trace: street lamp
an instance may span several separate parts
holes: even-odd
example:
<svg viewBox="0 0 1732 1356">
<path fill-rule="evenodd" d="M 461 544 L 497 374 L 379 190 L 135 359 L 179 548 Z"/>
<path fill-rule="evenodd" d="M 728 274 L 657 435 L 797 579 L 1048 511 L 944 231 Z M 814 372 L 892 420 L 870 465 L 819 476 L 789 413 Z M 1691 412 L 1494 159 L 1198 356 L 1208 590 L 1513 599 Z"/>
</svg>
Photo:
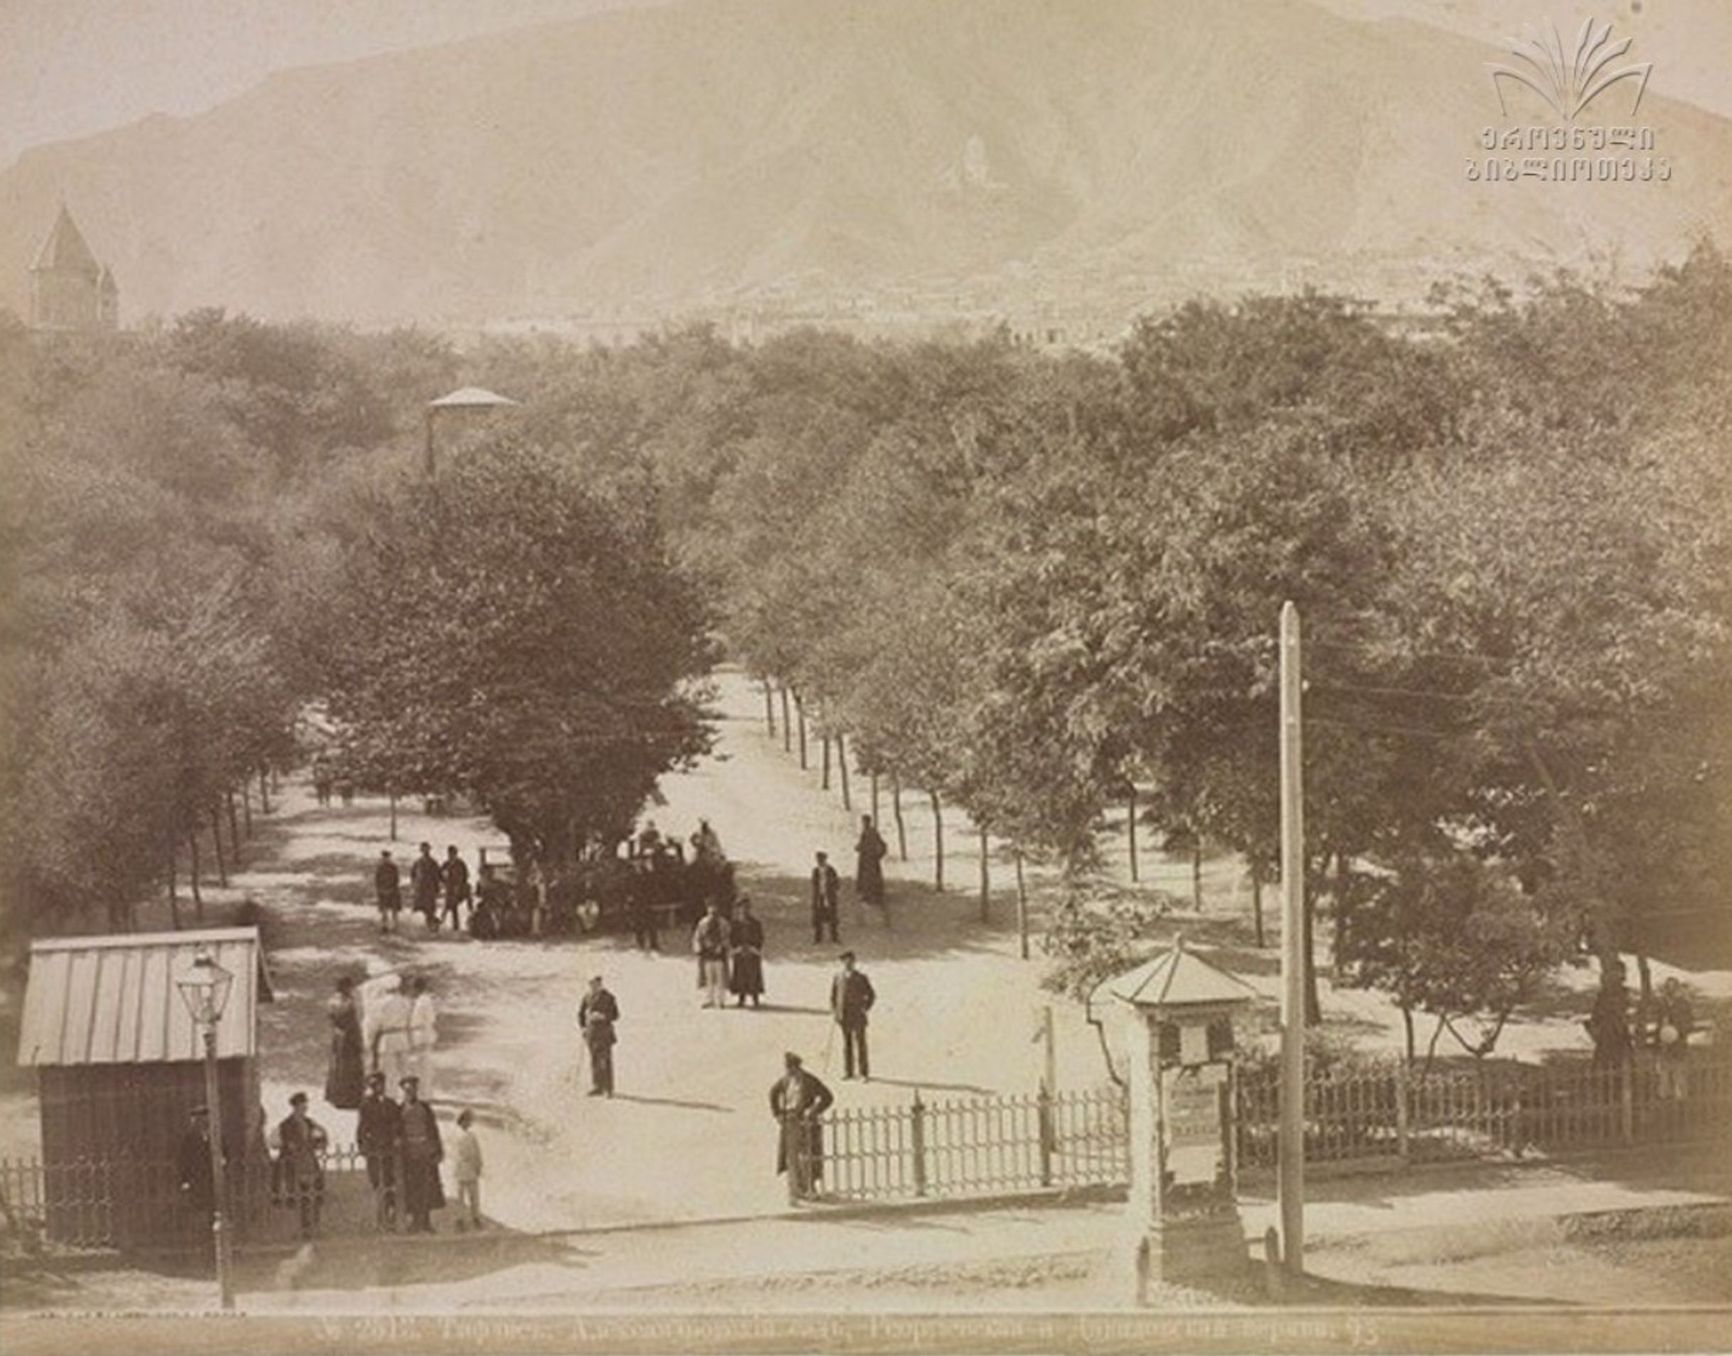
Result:
<svg viewBox="0 0 1732 1356">
<path fill-rule="evenodd" d="M 215 1259 L 222 1309 L 233 1310 L 234 1302 L 225 1207 L 226 1167 L 217 1059 L 217 1026 L 226 1005 L 235 976 L 215 962 L 208 950 L 200 947 L 189 967 L 174 981 L 193 1020 L 203 1034 L 206 1098 L 211 1126 L 211 1161 L 213 1196 L 213 1235 Z"/>
</svg>

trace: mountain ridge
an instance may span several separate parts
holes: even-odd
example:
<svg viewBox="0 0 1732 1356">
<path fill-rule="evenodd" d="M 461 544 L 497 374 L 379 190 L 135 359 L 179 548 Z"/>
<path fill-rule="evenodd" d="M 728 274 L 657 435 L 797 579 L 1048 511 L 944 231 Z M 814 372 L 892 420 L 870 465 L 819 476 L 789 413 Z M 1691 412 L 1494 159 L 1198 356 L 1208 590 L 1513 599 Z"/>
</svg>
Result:
<svg viewBox="0 0 1732 1356">
<path fill-rule="evenodd" d="M 1484 64 L 1494 50 L 1406 19 L 1349 20 L 1302 0 L 1251 0 L 1230 10 L 1193 0 L 1095 0 L 1086 8 L 1035 0 L 716 0 L 609 12 L 437 46 L 279 72 L 217 108 L 27 150 L 0 178 L 0 303 L 23 312 L 28 260 L 63 196 L 120 282 L 127 316 L 216 304 L 277 318 L 311 315 L 368 322 L 540 313 L 661 312 L 747 299 L 904 294 L 1037 299 L 1156 280 L 1353 276 L 1371 266 L 1472 270 L 1617 258 L 1645 268 L 1732 219 L 1732 120 L 1649 94 L 1641 106 L 1675 172 L 1667 183 L 1467 183 L 1463 170 L 1481 127 L 1500 122 Z"/>
</svg>

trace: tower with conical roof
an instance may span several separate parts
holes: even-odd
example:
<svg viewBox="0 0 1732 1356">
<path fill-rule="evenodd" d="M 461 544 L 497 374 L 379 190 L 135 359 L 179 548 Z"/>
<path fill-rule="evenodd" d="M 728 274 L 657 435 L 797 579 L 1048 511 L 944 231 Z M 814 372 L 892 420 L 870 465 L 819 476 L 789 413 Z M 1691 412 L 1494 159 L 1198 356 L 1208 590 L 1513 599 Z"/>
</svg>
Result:
<svg viewBox="0 0 1732 1356">
<path fill-rule="evenodd" d="M 57 331 L 113 330 L 118 328 L 118 287 L 111 272 L 99 263 L 64 203 L 31 268 L 31 325 L 37 329 Z"/>
</svg>

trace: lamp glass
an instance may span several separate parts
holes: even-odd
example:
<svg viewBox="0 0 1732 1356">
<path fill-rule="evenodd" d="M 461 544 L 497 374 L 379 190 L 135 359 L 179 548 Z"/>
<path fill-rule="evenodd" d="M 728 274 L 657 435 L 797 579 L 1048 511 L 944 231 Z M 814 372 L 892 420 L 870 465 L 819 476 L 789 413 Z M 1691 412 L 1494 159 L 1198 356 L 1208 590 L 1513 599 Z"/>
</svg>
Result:
<svg viewBox="0 0 1732 1356">
<path fill-rule="evenodd" d="M 217 964 L 207 951 L 199 951 L 190 967 L 176 979 L 176 984 L 193 1020 L 204 1025 L 215 1025 L 225 1009 L 234 978 L 233 974 Z"/>
</svg>

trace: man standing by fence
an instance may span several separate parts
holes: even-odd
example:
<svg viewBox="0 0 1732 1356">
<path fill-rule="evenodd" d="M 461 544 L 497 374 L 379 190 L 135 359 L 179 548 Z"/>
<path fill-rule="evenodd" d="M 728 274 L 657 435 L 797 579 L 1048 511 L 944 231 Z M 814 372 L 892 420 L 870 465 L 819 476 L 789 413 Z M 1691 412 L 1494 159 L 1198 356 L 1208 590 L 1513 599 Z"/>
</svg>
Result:
<svg viewBox="0 0 1732 1356">
<path fill-rule="evenodd" d="M 843 1032 L 845 1079 L 854 1079 L 857 1058 L 861 1081 L 869 1081 L 869 1062 L 866 1033 L 867 1015 L 875 1000 L 875 992 L 867 976 L 855 968 L 855 953 L 845 950 L 840 957 L 842 969 L 833 979 L 830 998 L 832 1014 Z"/>
<path fill-rule="evenodd" d="M 821 1116 L 833 1103 L 833 1094 L 818 1078 L 804 1070 L 801 1057 L 791 1051 L 784 1054 L 785 1074 L 770 1089 L 770 1108 L 780 1127 L 777 1172 L 788 1174 L 790 1200 L 800 1200 L 811 1196 L 822 1174 L 823 1156 Z"/>
<path fill-rule="evenodd" d="M 386 1076 L 375 1071 L 367 1078 L 367 1091 L 358 1113 L 356 1143 L 365 1160 L 369 1184 L 374 1195 L 376 1224 L 383 1231 L 396 1231 L 396 1175 L 395 1154 L 400 1128 L 400 1107 L 388 1096 Z"/>
</svg>

